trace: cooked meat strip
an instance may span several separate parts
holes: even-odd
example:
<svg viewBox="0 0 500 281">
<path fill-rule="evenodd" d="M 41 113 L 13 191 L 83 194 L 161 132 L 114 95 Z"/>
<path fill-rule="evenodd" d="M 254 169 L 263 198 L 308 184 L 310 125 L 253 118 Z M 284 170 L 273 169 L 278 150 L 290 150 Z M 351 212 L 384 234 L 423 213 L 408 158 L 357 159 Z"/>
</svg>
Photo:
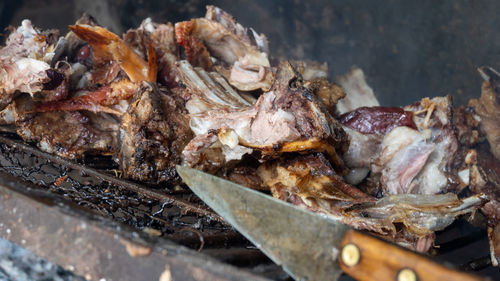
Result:
<svg viewBox="0 0 500 281">
<path fill-rule="evenodd" d="M 368 174 L 370 170 L 370 166 L 379 154 L 381 150 L 381 144 L 385 134 L 386 134 L 394 128 L 400 126 L 406 126 L 416 129 L 416 125 L 413 121 L 413 114 L 400 108 L 374 106 L 376 107 L 360 107 L 339 117 L 339 120 L 347 134 L 349 139 L 349 148 L 343 155 L 343 159 L 350 170 L 345 179 L 352 184 L 359 184 Z M 377 194 L 376 190 L 369 193 Z"/>
<path fill-rule="evenodd" d="M 117 35 L 102 27 L 82 24 L 83 25 L 70 25 L 69 28 L 79 37 L 89 43 L 92 47 L 94 58 L 94 69 L 100 69 L 103 65 L 114 64 L 118 64 L 121 69 L 125 72 L 132 82 L 151 81 L 156 81 L 156 62 L 151 62 L 147 62 L 129 46 Z M 103 80 L 109 82 L 115 78 L 108 77 Z M 154 53 L 154 49 L 150 49 L 148 54 Z M 149 54 L 148 59 L 153 58 Z M 152 69 L 151 63 L 155 66 Z"/>
<path fill-rule="evenodd" d="M 413 129 L 417 129 L 417 128 L 413 120 L 413 113 L 398 107 L 383 107 L 375 106 L 373 107 L 360 107 L 350 112 L 344 114 L 339 117 L 339 122 L 348 127 L 364 134 L 380 134 L 384 135 L 386 134 L 396 127 L 401 126 L 406 126 Z"/>
<path fill-rule="evenodd" d="M 166 86 L 171 87 L 177 86 L 176 77 L 176 68 L 175 64 L 180 58 L 179 48 L 175 38 L 173 23 L 159 24 L 152 21 L 151 18 L 146 18 L 137 29 L 128 30 L 126 34 L 124 34 L 124 41 L 142 55 L 145 60 L 148 52 L 148 46 L 151 44 L 154 48 L 157 56 L 158 74 L 158 78 L 159 82 Z"/>
<path fill-rule="evenodd" d="M 123 114 L 127 109 L 131 98 L 136 90 L 136 84 L 125 78 L 106 85 L 94 91 L 80 91 L 80 94 L 65 100 L 60 100 L 37 105 L 34 111 L 39 112 L 64 111 L 70 111 L 85 110 L 95 112 L 103 112 L 119 116 Z"/>
<path fill-rule="evenodd" d="M 154 183 L 167 182 L 172 183 L 179 180 L 174 166 L 181 163 L 181 152 L 193 136 L 189 126 L 189 121 L 184 105 L 184 100 L 180 97 L 171 92 L 166 91 L 162 92 L 158 87 L 150 83 L 143 82 L 135 94 L 130 106 L 122 119 L 120 130 L 121 145 L 116 158 L 125 177 Z"/>
</svg>

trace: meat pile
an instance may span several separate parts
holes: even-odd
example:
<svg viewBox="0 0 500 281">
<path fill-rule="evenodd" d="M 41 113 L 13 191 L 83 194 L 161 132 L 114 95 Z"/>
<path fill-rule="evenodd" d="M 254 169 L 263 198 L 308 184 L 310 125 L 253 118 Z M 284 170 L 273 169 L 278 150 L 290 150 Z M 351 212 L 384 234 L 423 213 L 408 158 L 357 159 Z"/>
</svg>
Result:
<svg viewBox="0 0 500 281">
<path fill-rule="evenodd" d="M 26 141 L 34 143 L 42 150 L 75 160 L 90 154 L 109 155 L 119 164 L 122 177 L 155 184 L 175 184 L 180 180 L 174 168 L 177 164 L 187 165 L 223 177 L 251 188 L 270 192 L 273 196 L 421 252 L 427 252 L 433 245 L 435 231 L 443 230 L 459 216 L 474 213 L 479 209 L 487 217 L 493 263 L 498 265 L 500 249 L 500 74 L 490 68 L 480 68 L 484 80 L 482 96 L 465 107 L 454 108 L 450 97 L 425 98 L 405 107 L 382 107 L 358 68 L 337 79 L 340 85 L 328 81 L 328 66 L 317 62 L 270 59 L 267 37 L 237 23 L 231 15 L 214 6 L 208 6 L 205 17 L 182 22 L 161 24 L 145 19 L 139 27 L 119 36 L 100 26 L 92 17 L 85 15 L 69 27 L 71 31 L 62 37 L 57 30 L 39 31 L 28 19 L 12 31 L 0 53 L 0 124 L 3 131 L 14 131 Z"/>
</svg>

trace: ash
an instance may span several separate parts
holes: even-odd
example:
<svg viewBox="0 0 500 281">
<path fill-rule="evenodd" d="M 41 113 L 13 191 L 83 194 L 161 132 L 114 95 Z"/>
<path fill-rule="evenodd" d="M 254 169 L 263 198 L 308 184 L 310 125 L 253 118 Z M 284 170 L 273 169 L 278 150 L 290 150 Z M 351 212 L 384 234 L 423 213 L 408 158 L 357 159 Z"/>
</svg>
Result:
<svg viewBox="0 0 500 281">
<path fill-rule="evenodd" d="M 59 266 L 49 262 L 22 248 L 3 239 L 0 239 L 0 281 L 72 281 L 84 281 L 85 279 L 75 275 Z"/>
</svg>

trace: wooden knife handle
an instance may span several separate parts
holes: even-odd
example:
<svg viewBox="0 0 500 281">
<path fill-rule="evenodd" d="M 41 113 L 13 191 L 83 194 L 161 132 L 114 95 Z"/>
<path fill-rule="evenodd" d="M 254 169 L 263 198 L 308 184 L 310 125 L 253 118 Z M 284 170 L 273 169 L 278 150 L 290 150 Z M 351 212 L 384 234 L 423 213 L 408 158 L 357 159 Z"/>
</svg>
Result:
<svg viewBox="0 0 500 281">
<path fill-rule="evenodd" d="M 431 260 L 423 255 L 408 250 L 394 244 L 389 243 L 373 236 L 353 230 L 348 230 L 344 236 L 341 243 L 339 260 L 341 267 L 344 272 L 357 280 L 363 281 L 367 280 L 420 281 L 438 281 L 453 280 L 458 281 L 481 280 L 487 280 L 480 277 L 446 267 Z"/>
</svg>

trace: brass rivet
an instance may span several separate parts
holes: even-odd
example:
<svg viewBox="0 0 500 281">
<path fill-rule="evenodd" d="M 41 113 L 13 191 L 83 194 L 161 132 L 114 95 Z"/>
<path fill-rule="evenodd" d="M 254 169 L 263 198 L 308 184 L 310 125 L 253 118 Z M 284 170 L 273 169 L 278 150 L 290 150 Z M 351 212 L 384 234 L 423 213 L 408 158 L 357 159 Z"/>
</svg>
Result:
<svg viewBox="0 0 500 281">
<path fill-rule="evenodd" d="M 397 276 L 397 281 L 417 281 L 417 275 L 414 270 L 407 268 L 403 268 L 405 269 L 400 270 Z"/>
<path fill-rule="evenodd" d="M 350 267 L 355 265 L 359 263 L 360 257 L 361 257 L 359 249 L 356 245 L 352 244 L 348 244 L 343 247 L 341 254 L 341 257 L 344 264 Z"/>
</svg>

